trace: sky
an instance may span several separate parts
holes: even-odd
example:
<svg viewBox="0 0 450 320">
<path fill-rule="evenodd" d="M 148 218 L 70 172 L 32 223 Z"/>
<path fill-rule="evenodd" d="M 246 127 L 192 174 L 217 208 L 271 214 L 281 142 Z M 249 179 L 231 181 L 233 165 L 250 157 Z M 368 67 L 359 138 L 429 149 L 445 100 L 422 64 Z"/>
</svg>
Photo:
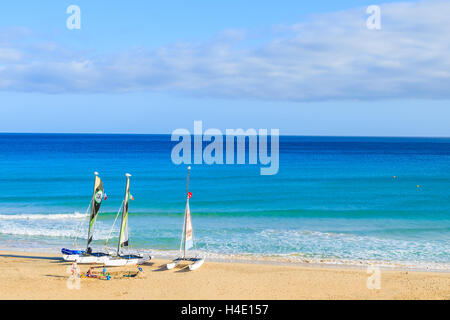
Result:
<svg viewBox="0 0 450 320">
<path fill-rule="evenodd" d="M 169 133 L 178 128 L 193 130 L 193 120 L 202 120 L 204 128 L 280 129 L 282 135 L 388 136 L 427 136 L 450 137 L 450 1 L 436 0 L 392 2 L 347 0 L 287 1 L 177 1 L 146 1 L 130 0 L 126 2 L 96 0 L 36 1 L 18 0 L 0 4 L 0 132 L 128 133 Z M 370 15 L 365 11 L 370 4 L 381 7 L 381 30 L 370 30 L 365 23 Z M 76 4 L 81 10 L 81 29 L 67 29 L 67 7 Z"/>
</svg>

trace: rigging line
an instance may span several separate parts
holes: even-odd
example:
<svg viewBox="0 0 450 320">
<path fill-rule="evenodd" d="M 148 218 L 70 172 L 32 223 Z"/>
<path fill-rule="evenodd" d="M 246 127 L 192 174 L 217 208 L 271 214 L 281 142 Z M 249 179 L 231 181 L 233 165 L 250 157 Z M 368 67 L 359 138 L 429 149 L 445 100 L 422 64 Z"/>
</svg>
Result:
<svg viewBox="0 0 450 320">
<path fill-rule="evenodd" d="M 81 221 L 77 229 L 76 235 L 74 241 L 73 245 L 74 243 L 75 248 L 78 248 L 77 244 L 77 240 L 79 235 L 80 234 L 82 225 L 86 222 L 84 221 L 88 219 L 89 219 L 89 211 L 91 207 L 92 201 L 91 201 L 85 213 L 86 216 L 87 214 L 87 219 L 86 218 Z"/>
<path fill-rule="evenodd" d="M 181 235 L 180 240 L 180 252 L 182 251 L 183 241 L 184 236 L 183 238 L 183 236 L 185 232 L 185 226 L 186 212 L 184 215 L 183 226 Z"/>
<path fill-rule="evenodd" d="M 180 248 L 180 252 L 183 252 L 183 240 L 184 242 L 184 248 L 186 244 L 185 245 L 186 231 L 186 210 L 185 210 L 183 226 L 182 235 L 181 233 Z M 185 254 L 184 255 L 185 257 Z"/>
<path fill-rule="evenodd" d="M 119 209 L 114 221 L 114 222 L 111 228 L 108 236 L 106 240 L 104 248 L 107 249 L 107 245 L 108 243 L 114 228 L 116 222 L 121 211 L 122 211 L 123 201 L 122 202 Z"/>
</svg>

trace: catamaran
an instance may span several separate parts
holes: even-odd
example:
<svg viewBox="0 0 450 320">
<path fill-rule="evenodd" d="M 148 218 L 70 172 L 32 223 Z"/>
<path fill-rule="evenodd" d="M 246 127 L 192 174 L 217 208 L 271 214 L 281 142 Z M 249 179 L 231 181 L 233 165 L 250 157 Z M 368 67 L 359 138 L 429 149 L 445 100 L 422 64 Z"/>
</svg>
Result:
<svg viewBox="0 0 450 320">
<path fill-rule="evenodd" d="M 131 175 L 127 173 L 126 176 L 126 186 L 124 199 L 122 205 L 122 212 L 120 229 L 119 234 L 118 246 L 117 251 L 115 255 L 111 255 L 105 258 L 102 262 L 105 266 L 117 266 L 132 265 L 141 264 L 153 258 L 148 254 L 143 254 L 137 253 L 131 254 L 129 253 L 127 254 L 123 252 L 123 249 L 128 249 L 129 245 L 128 221 L 129 205 L 129 201 L 132 196 L 130 192 L 130 179 Z"/>
<path fill-rule="evenodd" d="M 88 234 L 86 250 L 73 250 L 64 248 L 60 251 L 63 253 L 63 259 L 67 261 L 76 261 L 79 263 L 96 263 L 101 261 L 108 254 L 100 252 L 93 253 L 90 245 L 93 239 L 94 228 L 97 218 L 100 207 L 104 198 L 104 190 L 102 181 L 98 175 L 98 172 L 95 172 L 95 178 L 93 195 L 89 206 L 90 210 Z M 75 246 L 76 244 L 76 237 L 75 239 Z"/>
<path fill-rule="evenodd" d="M 189 270 L 193 271 L 199 268 L 204 264 L 205 258 L 201 257 L 187 257 L 186 254 L 188 250 L 194 248 L 194 243 L 193 230 L 189 205 L 189 201 L 193 194 L 189 190 L 189 175 L 191 167 L 188 167 L 187 182 L 187 199 L 184 217 L 184 222 L 183 226 L 182 237 L 180 245 L 180 252 L 184 252 L 182 256 L 174 260 L 170 263 L 166 265 L 167 269 L 173 269 L 179 264 L 184 261 L 193 262 L 193 263 L 189 265 Z"/>
</svg>

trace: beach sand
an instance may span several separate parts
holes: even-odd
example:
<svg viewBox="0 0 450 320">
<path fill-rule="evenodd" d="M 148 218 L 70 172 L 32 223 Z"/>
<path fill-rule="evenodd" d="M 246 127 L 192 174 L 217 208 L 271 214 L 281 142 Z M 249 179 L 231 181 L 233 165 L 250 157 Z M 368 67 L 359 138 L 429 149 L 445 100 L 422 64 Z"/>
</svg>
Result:
<svg viewBox="0 0 450 320">
<path fill-rule="evenodd" d="M 366 283 L 369 276 L 364 269 L 291 266 L 282 265 L 206 262 L 198 271 L 190 272 L 182 268 L 171 270 L 160 270 L 167 260 L 156 260 L 142 266 L 144 272 L 135 278 L 113 279 L 108 281 L 95 279 L 80 278 L 80 289 L 68 289 L 67 284 L 69 276 L 67 270 L 71 263 L 63 262 L 59 255 L 28 253 L 0 252 L 0 299 L 184 299 L 358 299 L 450 299 L 450 273 L 398 271 L 381 271 L 381 290 L 368 290 Z M 129 270 L 135 271 L 137 267 L 123 267 L 118 269 L 108 268 L 108 271 Z M 86 272 L 89 266 L 80 266 L 81 272 Z"/>
</svg>

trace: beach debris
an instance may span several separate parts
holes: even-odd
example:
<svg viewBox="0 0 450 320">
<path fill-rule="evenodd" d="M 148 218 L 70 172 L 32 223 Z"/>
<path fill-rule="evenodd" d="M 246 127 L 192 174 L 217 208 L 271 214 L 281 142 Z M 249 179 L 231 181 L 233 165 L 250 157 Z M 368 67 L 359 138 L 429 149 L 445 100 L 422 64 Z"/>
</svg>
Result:
<svg viewBox="0 0 450 320">
<path fill-rule="evenodd" d="M 134 273 L 132 272 L 128 272 L 125 274 L 123 274 L 123 277 L 135 277 L 141 272 L 143 272 L 143 270 L 139 265 L 138 267 L 138 271 Z"/>
<path fill-rule="evenodd" d="M 90 267 L 86 274 L 81 275 L 81 278 L 93 278 L 105 280 L 110 280 L 111 278 L 111 276 L 107 271 L 105 267 Z M 102 268 L 102 271 L 98 273 L 94 270 L 99 268 Z"/>
<path fill-rule="evenodd" d="M 138 277 L 139 274 L 143 274 L 143 270 L 141 266 L 137 266 L 137 271 L 108 271 L 106 267 L 104 266 L 100 266 L 98 267 L 91 267 L 85 274 L 81 275 L 81 278 L 93 278 L 103 280 L 119 279 L 128 278 L 134 278 Z M 101 269 L 101 271 L 95 271 L 99 269 Z"/>
<path fill-rule="evenodd" d="M 114 279 L 134 278 L 139 277 L 144 273 L 142 268 L 141 266 L 137 266 L 136 265 L 137 269 L 136 271 L 117 271 L 109 272 L 110 277 Z"/>
</svg>

